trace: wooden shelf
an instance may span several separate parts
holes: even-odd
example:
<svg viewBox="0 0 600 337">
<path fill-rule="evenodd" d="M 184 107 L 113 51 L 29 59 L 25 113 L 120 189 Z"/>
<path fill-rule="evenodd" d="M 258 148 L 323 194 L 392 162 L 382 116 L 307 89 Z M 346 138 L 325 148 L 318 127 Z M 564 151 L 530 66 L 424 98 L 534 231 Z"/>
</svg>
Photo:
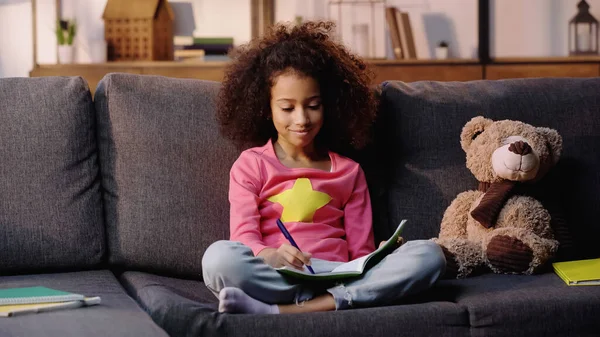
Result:
<svg viewBox="0 0 600 337">
<path fill-rule="evenodd" d="M 115 72 L 150 75 L 158 75 L 171 77 L 188 78 L 216 81 L 222 80 L 226 62 L 200 62 L 196 63 L 186 62 L 162 61 L 146 62 L 122 62 L 116 62 L 85 64 L 41 64 L 34 68 L 30 73 L 30 77 L 51 76 L 81 76 L 86 79 L 93 95 L 99 82 L 106 74 Z"/>
<path fill-rule="evenodd" d="M 488 64 L 484 64 L 475 59 L 417 60 L 366 60 L 375 74 L 373 84 L 378 84 L 387 80 L 395 80 L 410 82 L 426 80 L 445 81 L 466 81 L 488 79 L 527 78 L 536 77 L 600 77 L 600 56 L 582 56 L 580 57 L 516 58 L 495 58 Z M 199 62 L 193 63 L 187 62 L 159 61 L 157 62 L 114 62 L 95 64 L 74 64 L 64 65 L 56 64 L 38 65 L 30 73 L 30 77 L 51 76 L 81 76 L 86 79 L 93 94 L 99 81 L 108 73 L 117 72 L 208 80 L 221 82 L 227 62 Z"/>
<path fill-rule="evenodd" d="M 458 58 L 454 59 L 453 58 L 440 60 L 436 59 L 409 59 L 405 60 L 385 59 L 367 59 L 366 61 L 370 64 L 381 66 L 413 65 L 479 65 L 480 61 L 477 59 L 460 59 Z"/>
<path fill-rule="evenodd" d="M 150 75 L 159 75 L 171 77 L 199 79 L 217 81 L 221 82 L 227 62 L 195 62 L 197 63 L 166 61 L 158 61 L 156 62 L 113 62 L 94 64 L 70 64 L 66 65 L 56 64 L 39 65 L 31 71 L 30 76 L 34 77 L 45 76 L 81 76 L 86 79 L 93 93 L 99 81 L 107 74 L 113 72 L 121 72 Z M 482 67 L 477 60 L 448 59 L 450 60 L 366 60 L 375 73 L 374 84 L 387 80 L 399 80 L 407 82 L 422 80 L 437 80 L 442 81 L 459 80 L 463 81 L 481 79 L 482 75 Z"/>
<path fill-rule="evenodd" d="M 210 68 L 213 67 L 224 67 L 228 62 L 215 61 L 207 62 L 187 62 L 165 61 L 119 61 L 117 62 L 96 63 L 52 64 L 39 64 L 37 68 L 52 69 L 85 68 L 91 67 L 100 68 L 112 68 L 116 69 L 123 68 L 161 68 L 194 67 Z"/>
<path fill-rule="evenodd" d="M 499 58 L 493 59 L 491 63 L 485 66 L 485 79 L 491 79 L 489 80 L 516 78 L 547 77 L 595 77 L 600 76 L 600 56 L 572 56 L 570 57 L 529 57 Z"/>
<path fill-rule="evenodd" d="M 516 78 L 547 77 L 596 77 L 600 76 L 600 63 L 549 63 L 539 63 L 537 64 L 491 64 L 485 67 L 485 78 L 490 80 Z"/>
<path fill-rule="evenodd" d="M 579 56 L 557 57 L 508 57 L 496 58 L 492 59 L 492 64 L 537 64 L 560 63 L 600 63 L 600 55 L 598 56 Z"/>
</svg>

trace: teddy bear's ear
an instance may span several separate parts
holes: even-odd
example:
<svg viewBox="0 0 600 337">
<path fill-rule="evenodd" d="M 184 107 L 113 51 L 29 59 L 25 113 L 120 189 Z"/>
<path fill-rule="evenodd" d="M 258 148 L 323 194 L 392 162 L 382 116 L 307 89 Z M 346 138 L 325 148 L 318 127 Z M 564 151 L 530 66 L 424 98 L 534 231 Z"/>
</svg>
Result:
<svg viewBox="0 0 600 337">
<path fill-rule="evenodd" d="M 466 152 L 475 138 L 485 131 L 486 128 L 493 123 L 493 120 L 486 118 L 482 116 L 476 116 L 466 123 L 462 130 L 461 135 L 461 145 L 462 149 Z"/>
<path fill-rule="evenodd" d="M 562 138 L 556 130 L 544 127 L 539 127 L 535 130 L 545 137 L 550 151 L 552 156 L 552 163 L 555 164 L 557 163 L 561 155 L 562 151 Z"/>
</svg>

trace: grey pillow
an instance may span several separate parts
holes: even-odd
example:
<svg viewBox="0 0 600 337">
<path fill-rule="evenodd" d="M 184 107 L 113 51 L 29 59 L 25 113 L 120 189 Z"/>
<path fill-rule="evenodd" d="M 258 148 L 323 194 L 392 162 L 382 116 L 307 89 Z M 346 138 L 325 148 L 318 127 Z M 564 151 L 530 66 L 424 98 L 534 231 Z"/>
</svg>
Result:
<svg viewBox="0 0 600 337">
<path fill-rule="evenodd" d="M 70 269 L 94 266 L 101 262 L 105 251 L 100 184 L 98 172 L 95 113 L 88 86 L 81 77 L 45 77 L 41 78 L 0 78 L 0 273 L 64 269 Z"/>
<path fill-rule="evenodd" d="M 228 195 L 229 169 L 239 154 L 231 144 L 220 137 L 215 116 L 215 100 L 220 83 L 207 81 L 127 74 L 109 74 L 100 82 L 95 98 L 99 119 L 100 160 L 106 210 L 109 251 L 109 259 L 112 265 L 129 270 L 145 270 L 153 272 L 201 278 L 201 261 L 205 250 L 213 241 L 229 238 L 229 208 Z"/>
</svg>

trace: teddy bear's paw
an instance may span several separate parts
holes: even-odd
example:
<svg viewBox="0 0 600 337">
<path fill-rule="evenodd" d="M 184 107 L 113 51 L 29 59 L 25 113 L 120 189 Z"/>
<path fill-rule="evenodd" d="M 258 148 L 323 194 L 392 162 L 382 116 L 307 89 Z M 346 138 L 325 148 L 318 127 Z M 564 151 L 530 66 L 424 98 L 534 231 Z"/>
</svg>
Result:
<svg viewBox="0 0 600 337">
<path fill-rule="evenodd" d="M 474 271 L 479 269 L 483 264 L 481 245 L 464 239 L 438 239 L 433 240 L 441 247 L 446 259 L 446 272 L 443 277 L 444 279 L 457 278 L 464 278 L 472 274 Z"/>
<path fill-rule="evenodd" d="M 487 245 L 486 252 L 487 259 L 491 269 L 497 273 L 503 273 L 518 274 L 523 273 L 530 269 L 530 265 L 534 259 L 533 251 L 529 246 L 518 239 L 507 235 L 497 235 L 492 238 Z"/>
<path fill-rule="evenodd" d="M 445 279 L 453 279 L 457 278 L 459 266 L 456 260 L 456 258 L 454 254 L 449 251 L 446 247 L 442 246 L 440 246 L 444 254 L 446 261 L 446 269 L 444 274 L 442 278 Z"/>
</svg>

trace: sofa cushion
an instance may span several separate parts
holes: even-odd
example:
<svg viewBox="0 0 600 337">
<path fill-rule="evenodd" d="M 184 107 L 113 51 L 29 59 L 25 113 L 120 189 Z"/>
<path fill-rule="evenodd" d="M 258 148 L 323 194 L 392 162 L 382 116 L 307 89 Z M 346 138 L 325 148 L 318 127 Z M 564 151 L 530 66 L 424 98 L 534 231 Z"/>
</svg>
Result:
<svg viewBox="0 0 600 337">
<path fill-rule="evenodd" d="M 600 286 L 567 286 L 554 272 L 534 276 L 512 275 L 497 275 L 489 274 L 462 280 L 451 280 L 439 282 L 434 290 L 440 297 L 450 301 L 449 295 L 459 305 L 468 309 L 471 328 L 471 336 L 509 336 L 513 337 L 548 336 L 593 336 L 600 331 L 600 322 L 597 318 L 600 311 Z"/>
<path fill-rule="evenodd" d="M 120 278 L 128 291 L 144 308 L 160 326 L 172 336 L 308 336 L 396 336 L 401 335 L 440 336 L 464 336 L 469 334 L 467 310 L 451 302 L 418 303 L 365 309 L 354 309 L 345 311 L 279 315 L 223 314 L 216 312 L 216 298 L 198 281 L 185 281 L 148 274 L 131 272 L 125 272 Z"/>
<path fill-rule="evenodd" d="M 378 137 L 379 146 L 384 147 L 389 159 L 385 163 L 389 168 L 388 208 L 389 212 L 388 233 L 392 230 L 403 217 L 409 219 L 405 233 L 405 238 L 430 238 L 438 235 L 441 220 L 445 210 L 458 193 L 477 188 L 477 182 L 466 166 L 466 157 L 460 146 L 460 132 L 465 123 L 474 116 L 481 115 L 494 119 L 515 119 L 537 126 L 544 126 L 556 129 L 563 136 L 563 153 L 559 163 L 548 177 L 556 187 L 556 192 L 562 197 L 560 201 L 564 207 L 565 217 L 581 253 L 579 257 L 600 256 L 600 246 L 595 243 L 600 234 L 600 193 L 600 157 L 594 153 L 600 153 L 600 79 L 555 78 L 537 78 L 490 81 L 452 82 L 416 82 L 408 84 L 397 81 L 385 82 L 382 86 L 382 107 L 380 111 Z"/>
<path fill-rule="evenodd" d="M 3 318 L 0 324 L 0 336 L 26 336 L 30 337 L 41 336 L 71 337 L 114 336 L 167 337 L 166 333 L 159 327 L 150 318 L 125 291 L 111 272 L 105 270 L 67 273 L 10 276 L 0 277 L 0 288 L 43 286 L 75 293 L 80 293 L 87 296 L 98 296 L 102 299 L 99 305 L 74 309 L 60 310 L 36 314 L 21 315 L 9 318 Z"/>
<path fill-rule="evenodd" d="M 105 249 L 100 185 L 98 173 L 95 112 L 88 86 L 81 77 L 44 77 L 40 78 L 5 78 L 0 80 L 0 274 L 86 267 L 93 266 L 101 262 Z"/>
<path fill-rule="evenodd" d="M 206 304 L 212 311 L 216 311 L 218 301 L 211 291 L 205 286 L 204 282 L 190 279 L 184 279 L 162 276 L 143 272 L 127 271 L 120 276 L 120 280 L 127 292 L 137 299 L 142 297 L 138 292 L 144 290 L 145 292 L 148 288 L 163 287 L 176 294 L 194 301 Z"/>
<path fill-rule="evenodd" d="M 94 96 L 99 119 L 98 125 L 102 182 L 106 192 L 104 196 L 109 249 L 109 260 L 114 266 L 132 269 L 157 271 L 201 278 L 201 261 L 204 251 L 213 241 L 229 238 L 229 208 L 228 197 L 229 169 L 239 154 L 232 145 L 219 136 L 218 125 L 214 116 L 216 95 L 219 86 L 217 82 L 126 74 L 109 74 L 100 83 Z"/>
</svg>

